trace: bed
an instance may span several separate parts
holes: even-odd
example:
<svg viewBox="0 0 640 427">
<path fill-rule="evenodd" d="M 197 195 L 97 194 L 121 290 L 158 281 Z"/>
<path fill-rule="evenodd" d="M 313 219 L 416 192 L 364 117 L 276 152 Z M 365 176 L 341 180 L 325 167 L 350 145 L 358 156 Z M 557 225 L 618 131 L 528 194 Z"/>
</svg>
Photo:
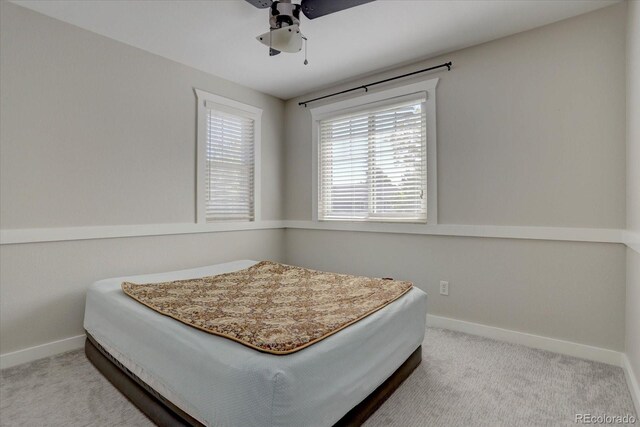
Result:
<svg viewBox="0 0 640 427">
<path fill-rule="evenodd" d="M 312 426 L 359 425 L 380 405 L 420 362 L 426 315 L 426 294 L 415 287 L 400 298 L 348 327 L 296 353 L 284 355 L 262 353 L 226 338 L 206 333 L 158 313 L 128 297 L 121 289 L 122 282 L 152 283 L 209 276 L 241 270 L 254 265 L 257 261 L 246 260 L 181 271 L 109 279 L 96 282 L 90 288 L 87 295 L 84 326 L 88 337 L 86 348 L 87 356 L 103 374 L 158 425 L 248 426 Z"/>
</svg>

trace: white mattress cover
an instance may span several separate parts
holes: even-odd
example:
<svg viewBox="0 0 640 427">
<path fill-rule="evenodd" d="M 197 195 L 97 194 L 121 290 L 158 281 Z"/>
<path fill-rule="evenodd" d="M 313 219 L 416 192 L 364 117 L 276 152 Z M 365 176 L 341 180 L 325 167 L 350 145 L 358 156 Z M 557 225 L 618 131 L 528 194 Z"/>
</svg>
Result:
<svg viewBox="0 0 640 427">
<path fill-rule="evenodd" d="M 422 342 L 425 330 L 426 310 L 426 294 L 416 287 L 402 297 L 380 310 L 337 333 L 301 351 L 288 355 L 265 354 L 228 339 L 203 332 L 154 311 L 125 295 L 120 287 L 122 281 L 146 283 L 201 277 L 239 270 L 254 265 L 256 261 L 245 260 L 180 271 L 116 278 L 98 281 L 91 286 L 87 295 L 84 325 L 86 330 L 118 360 L 166 398 L 204 424 L 210 426 L 331 426 L 389 377 Z"/>
</svg>

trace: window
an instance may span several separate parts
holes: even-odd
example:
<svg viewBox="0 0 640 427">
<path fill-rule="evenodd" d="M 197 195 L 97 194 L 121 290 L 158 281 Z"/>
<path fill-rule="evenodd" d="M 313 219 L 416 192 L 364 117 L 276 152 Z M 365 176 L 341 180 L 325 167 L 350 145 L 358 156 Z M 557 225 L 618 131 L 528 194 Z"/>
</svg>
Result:
<svg viewBox="0 0 640 427">
<path fill-rule="evenodd" d="M 198 151 L 197 222 L 236 221 L 255 221 L 257 214 L 257 158 L 261 110 L 219 96 L 196 90 L 198 97 Z"/>
<path fill-rule="evenodd" d="M 316 219 L 323 221 L 358 221 L 436 223 L 435 170 L 435 91 L 437 79 L 427 82 L 409 85 L 313 109 L 316 150 Z"/>
</svg>

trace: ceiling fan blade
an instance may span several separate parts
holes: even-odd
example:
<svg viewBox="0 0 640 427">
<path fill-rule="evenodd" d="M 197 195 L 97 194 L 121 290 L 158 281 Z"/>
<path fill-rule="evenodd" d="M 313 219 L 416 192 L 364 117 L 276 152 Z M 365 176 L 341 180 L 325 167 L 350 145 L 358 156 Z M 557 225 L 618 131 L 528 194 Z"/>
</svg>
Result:
<svg viewBox="0 0 640 427">
<path fill-rule="evenodd" d="M 272 5 L 272 0 L 244 0 L 256 7 L 262 9 L 268 8 Z"/>
<path fill-rule="evenodd" d="M 302 11 L 307 18 L 314 19 L 326 15 L 357 6 L 374 1 L 375 0 L 302 0 L 301 6 Z"/>
</svg>

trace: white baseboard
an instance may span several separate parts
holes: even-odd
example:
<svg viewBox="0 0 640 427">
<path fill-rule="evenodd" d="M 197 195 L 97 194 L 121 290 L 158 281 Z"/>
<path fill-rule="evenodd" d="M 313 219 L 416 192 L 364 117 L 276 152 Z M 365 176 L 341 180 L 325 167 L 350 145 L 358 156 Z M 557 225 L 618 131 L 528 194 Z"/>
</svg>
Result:
<svg viewBox="0 0 640 427">
<path fill-rule="evenodd" d="M 0 355 L 0 369 L 4 369 L 62 353 L 69 351 L 78 349 L 83 347 L 85 339 L 85 334 L 76 336 L 36 346 Z"/>
<path fill-rule="evenodd" d="M 427 326 L 454 330 L 471 334 L 545 350 L 624 367 L 630 367 L 623 353 L 611 350 L 520 332 L 455 319 L 432 315 L 427 315 Z M 85 335 L 80 335 L 0 355 L 0 370 L 65 352 L 81 348 L 84 344 Z"/>
<path fill-rule="evenodd" d="M 455 319 L 432 315 L 427 315 L 427 326 L 449 329 L 512 343 L 545 350 L 622 367 L 624 369 L 630 391 L 638 414 L 640 414 L 640 388 L 635 375 L 626 355 L 620 352 L 557 339 L 534 335 Z M 84 345 L 85 335 L 76 336 L 0 355 L 0 370 L 80 348 Z"/>
<path fill-rule="evenodd" d="M 632 399 L 635 406 L 636 414 L 640 417 L 640 385 L 638 381 L 638 377 L 634 371 L 626 354 L 622 354 L 622 362 L 625 373 L 625 375 Z"/>
<path fill-rule="evenodd" d="M 448 329 L 485 337 L 493 339 L 558 353 L 594 361 L 601 362 L 617 366 L 622 366 L 622 357 L 623 353 L 607 349 L 536 335 L 469 322 L 455 319 L 432 315 L 427 315 L 427 325 L 433 327 Z"/>
</svg>

